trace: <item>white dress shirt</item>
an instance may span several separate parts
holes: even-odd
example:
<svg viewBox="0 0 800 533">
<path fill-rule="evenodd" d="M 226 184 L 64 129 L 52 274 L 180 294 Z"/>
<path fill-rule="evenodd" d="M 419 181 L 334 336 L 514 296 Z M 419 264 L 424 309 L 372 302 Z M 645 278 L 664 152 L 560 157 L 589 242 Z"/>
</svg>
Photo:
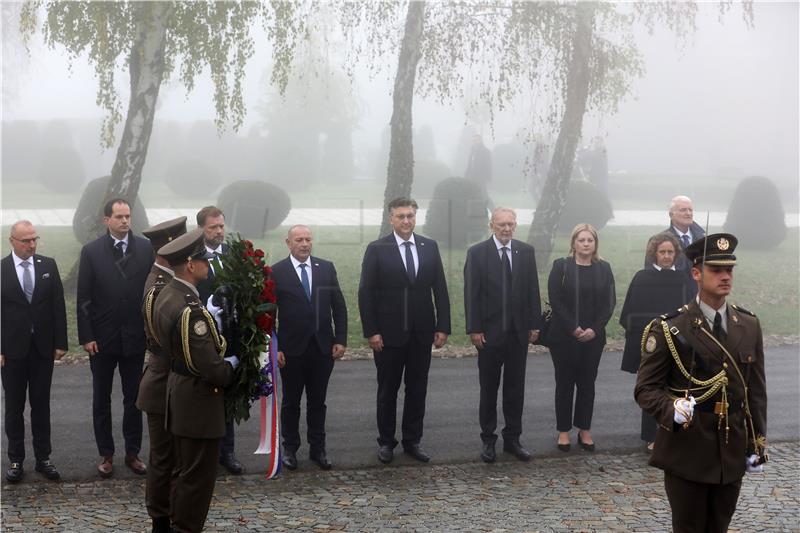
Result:
<svg viewBox="0 0 800 533">
<path fill-rule="evenodd" d="M 418 274 L 419 266 L 419 260 L 416 243 L 415 244 L 414 234 L 412 233 L 410 237 L 407 241 L 403 239 L 394 231 L 394 236 L 397 243 L 399 252 L 403 263 L 407 272 L 406 257 L 405 252 L 406 248 L 404 245 L 405 242 L 410 242 L 413 245 L 410 247 L 412 255 L 414 261 L 415 275 Z"/>
<path fill-rule="evenodd" d="M 721 316 L 721 326 L 724 332 L 727 333 L 727 304 L 723 304 L 720 309 L 715 309 L 710 306 L 701 300 L 700 300 L 698 295 L 696 300 L 701 311 L 708 322 L 709 328 L 713 331 L 714 318 L 716 313 L 719 312 Z"/>
<path fill-rule="evenodd" d="M 652 265 L 657 271 L 661 271 L 664 269 L 658 265 L 654 263 Z M 668 269 L 673 271 L 677 270 L 676 269 L 674 264 Z"/>
<path fill-rule="evenodd" d="M 116 247 L 118 243 L 122 242 L 123 244 L 122 249 L 123 255 L 125 255 L 127 251 L 129 234 L 128 232 L 122 240 L 118 239 L 112 235 L 112 238 L 114 242 L 114 247 Z"/>
<path fill-rule="evenodd" d="M 302 283 L 301 269 L 300 265 L 303 264 L 307 265 L 305 269 L 308 277 L 309 285 L 310 290 L 313 286 L 313 279 L 310 257 L 303 262 L 297 260 L 294 256 L 290 255 L 290 260 L 292 263 L 296 274 Z"/>
</svg>

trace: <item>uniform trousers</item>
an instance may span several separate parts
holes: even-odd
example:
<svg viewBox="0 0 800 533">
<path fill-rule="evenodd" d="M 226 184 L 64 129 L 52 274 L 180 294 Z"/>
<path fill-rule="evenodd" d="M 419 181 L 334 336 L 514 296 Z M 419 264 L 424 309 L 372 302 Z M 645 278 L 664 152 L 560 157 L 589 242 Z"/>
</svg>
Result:
<svg viewBox="0 0 800 533">
<path fill-rule="evenodd" d="M 5 364 L 2 368 L 2 382 L 5 393 L 4 397 L 5 413 L 4 422 L 8 445 L 7 453 L 10 462 L 22 463 L 25 457 L 25 429 L 24 412 L 27 393 L 31 408 L 30 412 L 32 439 L 34 454 L 37 461 L 48 460 L 51 454 L 50 393 L 54 363 L 53 354 L 40 355 L 32 339 L 27 357 L 21 358 L 6 358 Z"/>
<path fill-rule="evenodd" d="M 665 472 L 665 487 L 672 512 L 672 520 L 674 533 L 723 533 L 727 531 L 736 507 L 741 486 L 741 479 L 728 484 L 708 484 L 691 481 Z"/>
<path fill-rule="evenodd" d="M 170 515 L 173 529 L 182 533 L 193 533 L 202 531 L 211 501 L 216 479 L 220 439 L 196 439 L 174 435 L 173 440 L 176 465 L 175 480 L 172 486 L 172 505 Z"/>
<path fill-rule="evenodd" d="M 502 343 L 497 345 L 484 345 L 484 348 L 478 350 L 478 360 L 480 391 L 479 410 L 479 419 L 481 430 L 481 439 L 487 443 L 494 443 L 497 439 L 495 432 L 497 425 L 497 397 L 502 372 L 503 387 L 502 392 L 502 403 L 505 426 L 502 431 L 503 439 L 508 442 L 518 440 L 522 430 L 522 416 L 524 401 L 526 363 L 527 359 L 527 341 L 521 342 L 515 331 L 510 331 Z"/>
<path fill-rule="evenodd" d="M 123 397 L 123 417 L 122 426 L 126 454 L 138 455 L 140 451 L 143 431 L 142 412 L 136 407 L 135 402 L 142 373 L 145 353 L 124 355 L 102 351 L 90 357 L 90 366 L 93 377 L 93 428 L 100 456 L 114 456 L 115 448 L 112 427 L 111 398 L 115 369 L 119 367 Z"/>
<path fill-rule="evenodd" d="M 597 337 L 591 341 L 583 343 L 571 339 L 561 343 L 553 343 L 550 349 L 555 371 L 555 404 L 557 428 L 558 432 L 569 432 L 573 426 L 583 430 L 591 430 L 595 392 L 595 382 L 604 344 Z"/>
<path fill-rule="evenodd" d="M 281 410 L 281 426 L 284 449 L 295 452 L 300 446 L 299 424 L 302 394 L 305 389 L 306 396 L 307 440 L 312 454 L 325 449 L 326 398 L 328 383 L 335 363 L 330 354 L 323 354 L 315 340 L 311 338 L 304 354 L 297 356 L 287 357 L 286 366 L 280 370 L 283 387 Z"/>
<path fill-rule="evenodd" d="M 150 447 L 145 489 L 146 505 L 149 516 L 153 518 L 169 517 L 170 511 L 170 495 L 173 478 L 173 471 L 175 463 L 172 434 L 165 428 L 165 415 L 158 413 L 147 413 Z"/>
<path fill-rule="evenodd" d="M 235 453 L 235 447 L 234 420 L 232 419 L 226 421 L 225 430 L 225 434 L 221 440 L 220 445 L 220 457 Z"/>
<path fill-rule="evenodd" d="M 395 437 L 396 424 L 397 396 L 401 382 L 405 381 L 405 394 L 402 421 L 402 445 L 406 447 L 419 444 L 422 437 L 426 401 L 428 374 L 431 361 L 432 339 L 427 342 L 421 342 L 416 333 L 412 331 L 407 342 L 400 346 L 385 346 L 381 352 L 374 352 L 374 360 L 377 370 L 378 389 L 377 394 L 377 423 L 379 435 L 377 440 L 379 445 L 395 447 L 398 443 Z"/>
</svg>

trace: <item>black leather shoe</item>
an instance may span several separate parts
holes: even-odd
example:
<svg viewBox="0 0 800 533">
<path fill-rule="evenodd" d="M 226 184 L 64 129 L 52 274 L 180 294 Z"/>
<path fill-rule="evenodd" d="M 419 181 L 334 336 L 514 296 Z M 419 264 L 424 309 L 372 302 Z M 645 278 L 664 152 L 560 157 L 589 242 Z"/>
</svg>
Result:
<svg viewBox="0 0 800 533">
<path fill-rule="evenodd" d="M 233 452 L 227 453 L 220 456 L 219 463 L 225 467 L 231 474 L 236 475 L 240 475 L 244 472 L 244 468 L 242 464 L 236 458 Z"/>
<path fill-rule="evenodd" d="M 16 463 L 10 463 L 9 468 L 6 473 L 6 478 L 8 482 L 12 483 L 16 483 L 22 480 L 24 473 L 23 465 L 20 463 L 14 462 Z"/>
<path fill-rule="evenodd" d="M 169 517 L 162 517 L 152 518 L 152 528 L 151 533 L 170 533 L 174 530 L 171 527 Z"/>
<path fill-rule="evenodd" d="M 580 447 L 584 450 L 590 452 L 594 452 L 595 450 L 595 445 L 596 444 L 592 443 L 591 444 L 583 442 L 582 438 L 581 440 L 580 431 L 577 436 L 577 442 Z"/>
<path fill-rule="evenodd" d="M 531 454 L 516 440 L 512 441 L 504 441 L 504 451 L 508 452 L 515 456 L 519 460 L 525 462 L 529 461 L 531 458 Z"/>
<path fill-rule="evenodd" d="M 54 465 L 48 460 L 45 460 L 36 462 L 35 471 L 41 473 L 46 479 L 55 481 L 60 479 L 60 474 Z"/>
<path fill-rule="evenodd" d="M 393 448 L 388 445 L 380 445 L 378 452 L 378 457 L 381 462 L 385 464 L 391 463 L 393 459 L 394 455 Z"/>
<path fill-rule="evenodd" d="M 309 455 L 309 459 L 314 462 L 317 463 L 322 470 L 330 470 L 332 467 L 332 463 L 328 459 L 325 450 L 318 451 L 312 452 Z"/>
<path fill-rule="evenodd" d="M 571 448 L 571 447 L 570 443 L 563 444 L 557 442 L 557 449 L 563 452 L 569 452 Z"/>
<path fill-rule="evenodd" d="M 293 471 L 297 469 L 298 465 L 295 451 L 284 450 L 282 462 L 285 467 L 289 470 Z"/>
<path fill-rule="evenodd" d="M 483 461 L 487 463 L 494 463 L 496 459 L 495 442 L 484 442 L 482 452 L 480 456 Z"/>
<path fill-rule="evenodd" d="M 421 462 L 430 462 L 430 456 L 421 448 L 419 444 L 407 445 L 409 446 L 404 447 L 404 453 L 417 460 Z"/>
</svg>

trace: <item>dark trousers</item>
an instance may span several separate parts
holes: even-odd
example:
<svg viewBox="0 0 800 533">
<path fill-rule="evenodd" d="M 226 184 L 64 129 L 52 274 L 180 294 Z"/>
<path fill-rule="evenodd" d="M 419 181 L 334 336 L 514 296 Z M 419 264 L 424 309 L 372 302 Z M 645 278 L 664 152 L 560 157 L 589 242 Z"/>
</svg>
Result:
<svg viewBox="0 0 800 533">
<path fill-rule="evenodd" d="M 123 397 L 123 417 L 122 426 L 126 453 L 136 455 L 140 452 L 143 428 L 142 413 L 135 405 L 139 382 L 142 374 L 144 357 L 144 353 L 124 356 L 117 354 L 101 352 L 90 357 L 90 366 L 93 377 L 93 422 L 95 438 L 100 456 L 112 456 L 115 451 L 114 441 L 112 432 L 111 397 L 115 368 L 119 368 Z"/>
<path fill-rule="evenodd" d="M 234 454 L 235 448 L 235 441 L 234 428 L 235 424 L 233 419 L 226 421 L 225 428 L 225 433 L 220 442 L 220 457 L 231 454 Z"/>
<path fill-rule="evenodd" d="M 555 404 L 557 427 L 558 432 L 568 432 L 574 426 L 583 430 L 591 429 L 595 391 L 595 382 L 604 344 L 595 339 L 589 342 L 581 343 L 575 341 L 551 346 L 550 350 L 555 370 Z"/>
<path fill-rule="evenodd" d="M 727 531 L 736 508 L 741 486 L 741 480 L 724 485 L 718 484 L 707 484 L 690 481 L 665 472 L 665 487 L 672 512 L 672 520 L 674 533 L 723 533 Z"/>
<path fill-rule="evenodd" d="M 215 484 L 216 478 L 220 439 L 196 439 L 177 436 L 173 436 L 175 458 L 176 464 L 175 480 L 172 489 L 172 505 L 170 515 L 173 529 L 182 533 L 187 532 L 193 533 L 202 531 L 211 501 Z"/>
<path fill-rule="evenodd" d="M 173 471 L 175 464 L 172 436 L 165 427 L 165 414 L 147 413 L 150 446 L 145 491 L 147 512 L 151 518 L 169 517 L 170 509 L 170 494 L 173 477 Z"/>
<path fill-rule="evenodd" d="M 306 407 L 307 439 L 311 454 L 325 449 L 326 394 L 330 376 L 335 363 L 329 354 L 323 354 L 313 339 L 309 342 L 305 353 L 299 356 L 287 358 L 285 367 L 280 370 L 283 389 L 281 408 L 281 426 L 284 450 L 295 451 L 300 447 L 299 423 L 303 390 L 306 394 Z"/>
<path fill-rule="evenodd" d="M 27 393 L 31 409 L 30 412 L 32 439 L 34 454 L 37 461 L 48 460 L 51 454 L 50 403 L 50 390 L 54 365 L 53 354 L 40 355 L 32 342 L 28 355 L 23 358 L 7 358 L 1 372 L 4 391 L 5 417 L 4 422 L 8 445 L 7 452 L 9 461 L 22 463 L 25 457 L 25 430 L 24 413 Z"/>
<path fill-rule="evenodd" d="M 478 360 L 480 391 L 479 416 L 481 431 L 481 438 L 484 442 L 493 443 L 498 439 L 495 433 L 497 425 L 497 398 L 501 375 L 503 380 L 502 403 L 505 426 L 502 432 L 504 441 L 518 440 L 522 430 L 522 415 L 524 400 L 525 374 L 527 355 L 527 342 L 522 343 L 515 332 L 510 332 L 502 344 L 493 346 L 486 346 L 478 352 Z"/>
<path fill-rule="evenodd" d="M 405 388 L 405 395 L 402 420 L 402 446 L 418 444 L 422 438 L 426 399 L 428 374 L 431 361 L 432 342 L 422 343 L 413 331 L 406 344 L 402 346 L 384 347 L 381 352 L 374 352 L 374 359 L 377 370 L 378 389 L 377 394 L 377 422 L 379 434 L 378 445 L 396 446 L 398 442 L 395 438 L 397 393 L 404 376 Z"/>
</svg>

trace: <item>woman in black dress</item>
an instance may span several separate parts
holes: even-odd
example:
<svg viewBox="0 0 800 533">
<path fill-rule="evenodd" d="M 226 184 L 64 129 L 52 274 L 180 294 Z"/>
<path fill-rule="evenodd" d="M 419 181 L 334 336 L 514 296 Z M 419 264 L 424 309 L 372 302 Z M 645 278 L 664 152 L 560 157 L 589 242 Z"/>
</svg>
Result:
<svg viewBox="0 0 800 533">
<path fill-rule="evenodd" d="M 626 340 L 622 361 L 621 370 L 635 374 L 639 369 L 643 331 L 650 321 L 660 315 L 674 311 L 691 300 L 696 290 L 696 285 L 686 272 L 676 270 L 675 265 L 681 253 L 681 248 L 676 238 L 669 231 L 652 236 L 648 241 L 646 255 L 648 267 L 636 273 L 630 284 L 620 317 L 620 323 L 626 332 Z M 657 421 L 642 410 L 641 437 L 651 451 L 657 429 Z"/>
<path fill-rule="evenodd" d="M 578 429 L 577 442 L 585 450 L 594 451 L 595 446 L 590 432 L 593 410 L 597 372 L 606 339 L 605 327 L 612 315 L 616 303 L 614 279 L 610 265 L 598 255 L 599 244 L 597 232 L 590 224 L 580 224 L 572 231 L 569 257 L 554 260 L 548 283 L 549 300 L 553 312 L 550 327 L 550 350 L 555 370 L 555 404 L 558 434 L 557 448 L 567 452 L 570 447 L 570 432 L 573 426 Z"/>
</svg>

